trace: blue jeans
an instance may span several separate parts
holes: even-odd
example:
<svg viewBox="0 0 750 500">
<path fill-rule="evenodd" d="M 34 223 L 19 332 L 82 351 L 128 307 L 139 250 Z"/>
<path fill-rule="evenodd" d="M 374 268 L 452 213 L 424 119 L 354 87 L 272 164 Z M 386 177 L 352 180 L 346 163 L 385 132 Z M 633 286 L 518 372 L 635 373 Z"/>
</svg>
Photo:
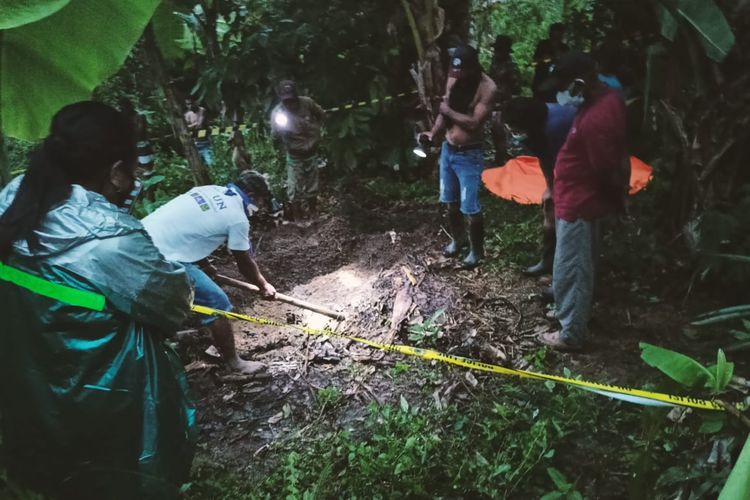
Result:
<svg viewBox="0 0 750 500">
<path fill-rule="evenodd" d="M 211 141 L 204 139 L 196 139 L 194 143 L 199 154 L 205 164 L 209 167 L 213 166 L 214 162 Z"/>
<path fill-rule="evenodd" d="M 195 288 L 194 304 L 225 311 L 231 311 L 233 307 L 226 293 L 206 274 L 196 264 L 190 263 L 182 263 Z M 204 316 L 201 320 L 202 325 L 209 325 L 219 318 L 215 316 Z"/>
<path fill-rule="evenodd" d="M 479 194 L 481 182 L 481 175 L 483 168 L 483 151 L 481 147 L 464 150 L 451 145 L 445 140 L 442 146 L 440 160 L 440 195 L 439 202 L 444 203 L 460 203 L 460 211 L 465 215 L 475 215 L 481 212 L 481 207 L 479 201 Z"/>
</svg>

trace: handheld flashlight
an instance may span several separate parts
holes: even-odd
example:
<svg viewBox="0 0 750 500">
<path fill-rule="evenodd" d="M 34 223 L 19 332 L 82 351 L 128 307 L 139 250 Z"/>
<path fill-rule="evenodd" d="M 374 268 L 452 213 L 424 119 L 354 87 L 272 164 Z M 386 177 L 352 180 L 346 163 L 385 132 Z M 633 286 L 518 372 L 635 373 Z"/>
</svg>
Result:
<svg viewBox="0 0 750 500">
<path fill-rule="evenodd" d="M 431 140 L 427 136 L 423 134 L 419 134 L 417 137 L 417 146 L 413 149 L 413 153 L 420 158 L 426 158 L 428 155 L 428 151 L 431 145 Z"/>
<path fill-rule="evenodd" d="M 278 127 L 283 128 L 287 127 L 287 126 L 289 122 L 289 118 L 287 114 L 282 111 L 279 111 L 275 113 L 274 118 L 273 117 L 274 122 Z"/>
</svg>

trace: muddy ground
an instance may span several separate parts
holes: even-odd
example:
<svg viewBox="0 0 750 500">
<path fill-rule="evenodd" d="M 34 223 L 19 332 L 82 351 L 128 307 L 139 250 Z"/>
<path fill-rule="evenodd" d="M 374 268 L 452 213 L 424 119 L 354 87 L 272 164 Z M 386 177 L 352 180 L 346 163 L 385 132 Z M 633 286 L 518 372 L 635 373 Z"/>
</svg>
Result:
<svg viewBox="0 0 750 500">
<path fill-rule="evenodd" d="M 444 310 L 436 349 L 517 368 L 528 368 L 538 347 L 533 338 L 541 332 L 552 331 L 555 325 L 544 317 L 545 309 L 537 293 L 549 283 L 549 278 L 527 278 L 515 269 L 465 271 L 439 254 L 446 241 L 436 205 L 385 202 L 364 194 L 347 196 L 325 208 L 325 214 L 306 224 L 295 223 L 256 229 L 254 237 L 258 261 L 267 278 L 279 291 L 333 308 L 348 315 L 342 323 L 280 303 L 260 300 L 240 290 L 226 288 L 238 312 L 277 320 L 299 322 L 318 328 L 326 327 L 368 339 L 413 344 L 408 337 L 409 326 L 421 324 L 437 311 Z M 270 445 L 303 437 L 323 421 L 335 428 L 348 428 L 365 419 L 369 402 L 398 404 L 402 395 L 412 404 L 444 406 L 452 401 L 471 398 L 477 385 L 508 382 L 496 376 L 470 373 L 458 368 L 443 369 L 429 362 L 377 351 L 347 340 L 307 336 L 294 329 L 234 322 L 239 352 L 243 357 L 268 363 L 270 379 L 251 380 L 228 373 L 204 351 L 211 350 L 207 333 L 187 335 L 179 342 L 198 405 L 199 457 L 238 472 L 262 469 Z M 638 341 L 670 343 L 686 320 L 678 301 L 665 301 L 634 292 L 631 281 L 604 273 L 607 286 L 601 287 L 592 327 L 596 339 L 590 351 L 577 355 L 551 354 L 556 374 L 566 367 L 588 379 L 624 384 L 635 383 L 644 366 L 639 358 Z M 218 255 L 215 263 L 222 273 L 241 280 L 229 256 Z M 320 390 L 335 387 L 340 398 L 332 412 Z M 397 361 L 418 367 L 405 375 L 394 378 L 392 368 Z M 489 220 L 489 230 L 501 223 Z M 400 327 L 390 324 L 402 320 Z"/>
</svg>

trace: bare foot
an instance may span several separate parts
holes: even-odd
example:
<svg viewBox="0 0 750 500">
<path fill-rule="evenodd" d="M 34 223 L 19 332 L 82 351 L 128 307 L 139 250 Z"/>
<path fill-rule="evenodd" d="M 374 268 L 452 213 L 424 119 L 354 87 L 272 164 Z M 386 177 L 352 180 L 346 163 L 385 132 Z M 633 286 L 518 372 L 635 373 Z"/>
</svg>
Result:
<svg viewBox="0 0 750 500">
<path fill-rule="evenodd" d="M 227 363 L 227 366 L 234 371 L 240 372 L 244 374 L 251 375 L 257 375 L 262 373 L 267 370 L 267 366 L 263 363 L 243 360 L 239 357 L 234 360 Z"/>
<path fill-rule="evenodd" d="M 562 336 L 559 330 L 554 332 L 541 334 L 537 337 L 537 341 L 543 344 L 554 348 L 561 351 L 581 351 L 584 345 L 567 342 Z"/>
</svg>

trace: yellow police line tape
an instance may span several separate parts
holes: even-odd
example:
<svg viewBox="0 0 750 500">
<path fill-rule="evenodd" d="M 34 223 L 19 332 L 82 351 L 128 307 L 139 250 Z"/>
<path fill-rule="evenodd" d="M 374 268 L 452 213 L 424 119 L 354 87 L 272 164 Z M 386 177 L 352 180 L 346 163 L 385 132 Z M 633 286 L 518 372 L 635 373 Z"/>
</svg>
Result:
<svg viewBox="0 0 750 500">
<path fill-rule="evenodd" d="M 233 126 L 221 127 L 211 127 L 207 129 L 203 129 L 197 130 L 192 132 L 196 138 L 204 138 L 208 136 L 217 136 L 223 133 L 226 134 L 230 134 L 237 130 L 244 131 L 250 128 L 255 128 L 259 125 L 257 123 L 253 123 L 249 125 L 243 124 Z"/>
<path fill-rule="evenodd" d="M 409 95 L 417 94 L 418 90 L 414 90 L 410 92 L 404 92 L 397 94 L 393 96 L 388 96 L 381 98 L 375 98 L 370 100 L 354 102 L 350 103 L 340 106 L 324 109 L 325 112 L 335 112 L 343 110 L 347 110 L 351 109 L 381 102 L 388 102 L 396 98 L 400 98 Z"/>
<path fill-rule="evenodd" d="M 201 314 L 245 321 L 257 324 L 281 327 L 292 327 L 308 335 L 323 335 L 352 341 L 385 351 L 395 352 L 408 356 L 414 356 L 429 361 L 434 360 L 456 366 L 486 372 L 565 384 L 631 403 L 652 406 L 680 406 L 706 410 L 725 411 L 725 407 L 714 401 L 649 391 L 580 380 L 559 376 L 514 369 L 453 355 L 446 354 L 430 349 L 424 349 L 403 345 L 385 344 L 358 337 L 334 332 L 329 329 L 323 330 L 230 312 L 193 304 L 192 310 Z M 735 405 L 740 412 L 746 409 L 741 405 Z"/>
<path fill-rule="evenodd" d="M 391 96 L 387 96 L 380 98 L 376 98 L 369 100 L 354 102 L 339 106 L 324 109 L 325 112 L 330 113 L 362 107 L 381 102 L 385 103 L 395 99 L 418 93 L 417 89 L 410 92 L 404 92 Z M 191 133 L 197 138 L 205 138 L 209 136 L 217 136 L 221 134 L 230 134 L 237 130 L 242 131 L 252 128 L 257 128 L 259 124 L 255 122 L 249 125 L 245 124 L 223 127 L 211 127 L 194 131 Z"/>
</svg>

